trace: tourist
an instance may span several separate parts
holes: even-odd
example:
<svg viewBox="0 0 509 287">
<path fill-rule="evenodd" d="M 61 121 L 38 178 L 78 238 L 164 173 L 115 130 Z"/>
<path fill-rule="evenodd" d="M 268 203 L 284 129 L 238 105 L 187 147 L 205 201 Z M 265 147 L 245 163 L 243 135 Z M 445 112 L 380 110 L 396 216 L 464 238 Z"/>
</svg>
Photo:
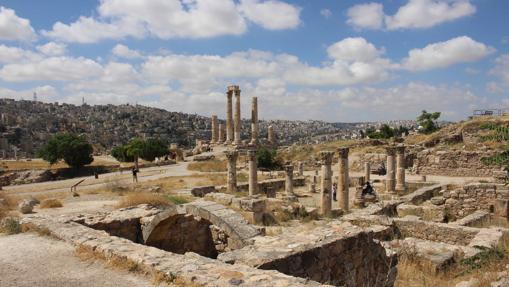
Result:
<svg viewBox="0 0 509 287">
<path fill-rule="evenodd" d="M 137 174 L 139 171 L 140 170 L 136 169 L 136 167 L 133 167 L 132 170 L 133 180 L 133 184 L 134 182 L 138 183 Z"/>
<path fill-rule="evenodd" d="M 337 193 L 337 185 L 335 182 L 333 185 L 333 200 L 336 201 L 337 201 L 336 197 Z"/>
<path fill-rule="evenodd" d="M 374 191 L 372 186 L 371 186 L 369 181 L 368 180 L 363 188 L 362 193 L 362 195 L 368 194 L 372 195 Z"/>
</svg>

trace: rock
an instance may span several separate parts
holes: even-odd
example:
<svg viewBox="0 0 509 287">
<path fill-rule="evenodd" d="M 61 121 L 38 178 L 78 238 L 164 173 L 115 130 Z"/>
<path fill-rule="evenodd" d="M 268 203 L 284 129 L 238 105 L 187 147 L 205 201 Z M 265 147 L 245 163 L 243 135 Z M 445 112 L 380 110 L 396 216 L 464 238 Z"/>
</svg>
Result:
<svg viewBox="0 0 509 287">
<path fill-rule="evenodd" d="M 438 196 L 436 197 L 434 197 L 430 199 L 430 202 L 435 205 L 441 205 L 445 204 L 445 200 L 444 197 Z"/>
<path fill-rule="evenodd" d="M 31 202 L 28 200 L 23 200 L 23 201 L 19 203 L 18 207 L 20 212 L 23 214 L 27 214 L 32 213 L 33 209 L 33 207 L 32 202 Z"/>
<path fill-rule="evenodd" d="M 456 287 L 473 287 L 478 286 L 479 282 L 477 279 L 473 278 L 468 281 L 464 281 L 460 282 L 459 283 L 454 286 Z"/>
<path fill-rule="evenodd" d="M 216 157 L 213 155 L 196 155 L 195 157 L 194 155 L 193 161 L 205 161 L 212 160 Z"/>
</svg>

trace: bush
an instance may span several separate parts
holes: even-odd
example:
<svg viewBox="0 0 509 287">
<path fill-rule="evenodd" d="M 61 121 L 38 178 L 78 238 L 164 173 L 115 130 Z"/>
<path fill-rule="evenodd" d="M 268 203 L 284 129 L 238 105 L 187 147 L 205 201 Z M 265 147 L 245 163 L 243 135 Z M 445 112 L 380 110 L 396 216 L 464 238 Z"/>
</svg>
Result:
<svg viewBox="0 0 509 287">
<path fill-rule="evenodd" d="M 281 163 L 276 159 L 277 154 L 276 150 L 264 148 L 262 146 L 257 152 L 257 160 L 258 166 L 259 168 L 263 168 L 271 170 L 275 170 L 281 167 Z"/>
<path fill-rule="evenodd" d="M 43 159 L 51 164 L 54 164 L 63 159 L 68 165 L 76 169 L 93 162 L 93 149 L 92 145 L 88 143 L 84 137 L 68 133 L 64 133 L 62 134 L 58 134 L 54 136 L 39 150 L 38 155 Z"/>
<path fill-rule="evenodd" d="M 173 206 L 174 204 L 169 198 L 163 195 L 159 194 L 144 192 L 134 192 L 130 193 L 120 200 L 116 207 L 120 208 L 131 207 L 136 206 L 142 204 L 148 204 L 157 207 L 169 206 Z"/>
<path fill-rule="evenodd" d="M 9 217 L 0 221 L 0 232 L 8 235 L 17 234 L 21 232 L 21 226 L 18 219 L 16 218 Z"/>
<path fill-rule="evenodd" d="M 63 204 L 57 199 L 45 199 L 40 203 L 40 207 L 41 209 L 54 208 L 58 208 L 63 207 Z"/>
</svg>

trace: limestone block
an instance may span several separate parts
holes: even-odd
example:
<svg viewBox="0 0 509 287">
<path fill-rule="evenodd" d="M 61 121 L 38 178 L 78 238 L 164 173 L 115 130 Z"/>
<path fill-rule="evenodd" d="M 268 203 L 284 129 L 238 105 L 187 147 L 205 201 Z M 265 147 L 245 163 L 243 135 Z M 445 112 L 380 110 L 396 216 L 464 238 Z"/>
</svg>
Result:
<svg viewBox="0 0 509 287">
<path fill-rule="evenodd" d="M 266 204 L 265 203 L 265 199 L 241 199 L 240 202 L 240 208 L 243 210 L 253 212 L 261 212 L 265 211 Z"/>
<path fill-rule="evenodd" d="M 496 200 L 495 201 L 495 214 L 499 216 L 507 218 L 508 216 L 509 218 L 509 200 L 505 199 L 498 199 Z"/>
<path fill-rule="evenodd" d="M 263 222 L 263 217 L 264 213 L 262 212 L 258 212 L 242 211 L 241 214 L 250 224 L 262 224 Z"/>
</svg>

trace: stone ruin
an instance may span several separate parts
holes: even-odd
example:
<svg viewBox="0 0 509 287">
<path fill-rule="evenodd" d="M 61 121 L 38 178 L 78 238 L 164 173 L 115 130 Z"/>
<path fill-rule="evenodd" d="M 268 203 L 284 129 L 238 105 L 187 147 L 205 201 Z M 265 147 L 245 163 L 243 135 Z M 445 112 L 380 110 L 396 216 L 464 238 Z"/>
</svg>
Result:
<svg viewBox="0 0 509 287">
<path fill-rule="evenodd" d="M 507 220 L 509 216 L 509 189 L 507 185 L 494 183 L 474 183 L 461 186 L 427 183 L 420 183 L 420 187 L 413 191 L 405 176 L 404 146 L 396 146 L 387 148 L 387 173 L 381 185 L 385 187 L 371 198 L 359 192 L 361 185 L 371 177 L 370 161 L 364 164 L 365 172 L 361 178 L 350 176 L 348 163 L 349 149 L 345 148 L 320 152 L 321 172 L 306 176 L 301 163 L 285 165 L 284 178 L 258 181 L 254 149 L 247 150 L 249 179 L 247 184 L 236 183 L 238 150 L 226 150 L 228 173 L 226 186 L 197 187 L 180 193 L 197 198 L 188 204 L 161 208 L 144 205 L 104 213 L 52 218 L 33 214 L 23 219 L 23 225 L 46 230 L 55 237 L 100 254 L 106 258 L 119 258 L 136 263 L 140 269 L 150 274 L 161 274 L 170 281 L 202 286 L 395 286 L 398 263 L 405 258 L 411 258 L 425 273 L 434 274 L 446 272 L 464 259 L 472 258 L 487 248 L 493 248 L 509 238 L 509 229 L 489 225 L 490 219 L 497 217 Z M 337 178 L 338 208 L 333 208 L 332 183 Z M 297 219 L 285 224 L 278 224 L 279 215 L 289 215 Z M 337 173 L 335 178 L 332 163 L 334 155 L 338 156 Z M 314 198 L 315 205 L 304 204 L 301 199 Z M 305 224 L 298 219 L 303 214 L 312 220 Z M 240 191 L 247 191 L 242 197 Z"/>
</svg>

